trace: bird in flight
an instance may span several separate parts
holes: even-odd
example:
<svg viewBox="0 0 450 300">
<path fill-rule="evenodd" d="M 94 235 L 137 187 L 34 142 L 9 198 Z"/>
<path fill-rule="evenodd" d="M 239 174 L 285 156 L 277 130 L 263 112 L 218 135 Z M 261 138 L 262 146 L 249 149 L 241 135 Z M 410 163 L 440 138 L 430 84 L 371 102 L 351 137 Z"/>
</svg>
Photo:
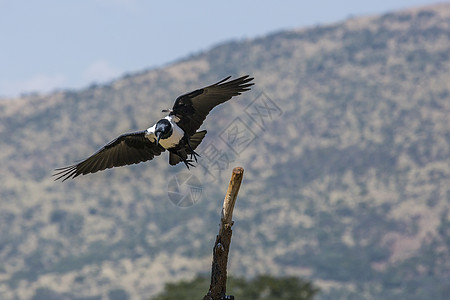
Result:
<svg viewBox="0 0 450 300">
<path fill-rule="evenodd" d="M 197 159 L 198 154 L 194 151 L 207 133 L 206 130 L 198 131 L 206 117 L 213 108 L 250 89 L 252 79 L 247 75 L 230 81 L 231 76 L 211 85 L 180 96 L 176 100 L 172 109 L 162 110 L 170 114 L 151 127 L 145 130 L 123 134 L 105 145 L 87 159 L 73 165 L 57 169 L 55 174 L 56 180 L 62 179 L 62 181 L 79 176 L 104 170 L 108 168 L 134 164 L 150 160 L 159 155 L 166 150 L 169 152 L 169 165 L 175 165 L 182 161 L 188 169 Z"/>
</svg>

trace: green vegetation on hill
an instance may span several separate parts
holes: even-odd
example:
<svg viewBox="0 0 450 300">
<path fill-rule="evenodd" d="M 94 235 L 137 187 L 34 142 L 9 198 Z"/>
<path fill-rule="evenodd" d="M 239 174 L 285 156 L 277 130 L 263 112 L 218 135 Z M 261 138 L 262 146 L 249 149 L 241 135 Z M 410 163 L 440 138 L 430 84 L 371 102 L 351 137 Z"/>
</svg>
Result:
<svg viewBox="0 0 450 300">
<path fill-rule="evenodd" d="M 266 275 L 262 275 L 251 280 L 247 280 L 243 278 L 236 278 L 230 276 L 227 280 L 227 295 L 233 295 L 235 299 L 270 300 L 312 300 L 319 290 L 310 283 L 294 277 L 276 278 Z M 150 300 L 166 300 L 189 299 L 202 299 L 205 295 L 209 288 L 210 279 L 203 276 L 199 276 L 189 281 L 183 281 L 176 283 L 165 284 L 165 290 Z"/>
</svg>

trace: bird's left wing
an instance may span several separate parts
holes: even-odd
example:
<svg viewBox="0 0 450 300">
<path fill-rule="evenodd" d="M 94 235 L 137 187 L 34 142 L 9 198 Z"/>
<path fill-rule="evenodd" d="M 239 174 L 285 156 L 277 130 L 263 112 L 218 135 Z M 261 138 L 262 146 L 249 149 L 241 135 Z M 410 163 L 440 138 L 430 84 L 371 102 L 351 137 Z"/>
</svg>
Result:
<svg viewBox="0 0 450 300">
<path fill-rule="evenodd" d="M 57 172 L 52 176 L 56 176 L 56 180 L 62 179 L 62 181 L 82 175 L 104 170 L 108 168 L 134 164 L 153 159 L 153 157 L 161 154 L 165 149 L 159 145 L 157 145 L 154 138 L 151 142 L 146 136 L 146 131 L 141 131 L 124 134 L 115 139 L 104 146 L 88 158 L 76 164 L 70 166 L 56 169 Z"/>
</svg>

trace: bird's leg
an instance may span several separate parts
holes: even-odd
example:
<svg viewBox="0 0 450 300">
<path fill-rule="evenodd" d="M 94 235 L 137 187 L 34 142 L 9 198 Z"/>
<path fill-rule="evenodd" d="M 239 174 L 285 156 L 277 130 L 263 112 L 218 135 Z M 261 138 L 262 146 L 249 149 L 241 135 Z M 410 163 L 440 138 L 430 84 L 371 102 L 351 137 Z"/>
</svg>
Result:
<svg viewBox="0 0 450 300">
<path fill-rule="evenodd" d="M 181 149 L 180 149 L 176 151 L 176 153 L 180 158 L 189 170 L 190 168 L 191 167 L 195 167 L 194 163 L 193 165 L 193 160 L 187 158 L 187 154 L 185 150 Z"/>
<path fill-rule="evenodd" d="M 193 165 L 193 160 L 189 159 L 184 159 L 183 161 L 187 168 L 190 169 L 190 165 L 192 167 L 195 167 L 194 163 Z"/>
<path fill-rule="evenodd" d="M 193 161 L 192 159 L 188 159 L 182 156 L 180 156 L 183 162 L 189 170 L 190 165 L 191 167 L 195 167 L 194 163 L 193 165 Z"/>
<path fill-rule="evenodd" d="M 186 143 L 191 153 L 190 152 L 191 157 L 191 161 L 193 157 L 195 160 L 195 162 L 199 162 L 197 160 L 197 156 L 200 157 L 200 155 L 199 154 L 195 152 L 190 143 L 189 138 L 190 137 L 185 137 Z"/>
</svg>

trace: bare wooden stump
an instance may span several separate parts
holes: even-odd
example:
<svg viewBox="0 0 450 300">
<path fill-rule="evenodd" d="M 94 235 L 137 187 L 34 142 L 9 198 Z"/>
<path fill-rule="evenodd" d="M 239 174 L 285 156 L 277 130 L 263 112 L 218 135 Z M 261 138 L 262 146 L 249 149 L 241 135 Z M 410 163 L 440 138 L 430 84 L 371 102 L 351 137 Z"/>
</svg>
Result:
<svg viewBox="0 0 450 300">
<path fill-rule="evenodd" d="M 211 279 L 210 289 L 203 299 L 204 300 L 215 300 L 234 299 L 234 296 L 226 296 L 227 265 L 229 249 L 231 241 L 232 232 L 231 228 L 233 224 L 232 215 L 236 200 L 243 177 L 244 169 L 241 167 L 235 167 L 233 170 L 228 189 L 224 201 L 221 218 L 219 233 L 216 238 L 215 244 L 213 250 L 213 257 Z"/>
</svg>

